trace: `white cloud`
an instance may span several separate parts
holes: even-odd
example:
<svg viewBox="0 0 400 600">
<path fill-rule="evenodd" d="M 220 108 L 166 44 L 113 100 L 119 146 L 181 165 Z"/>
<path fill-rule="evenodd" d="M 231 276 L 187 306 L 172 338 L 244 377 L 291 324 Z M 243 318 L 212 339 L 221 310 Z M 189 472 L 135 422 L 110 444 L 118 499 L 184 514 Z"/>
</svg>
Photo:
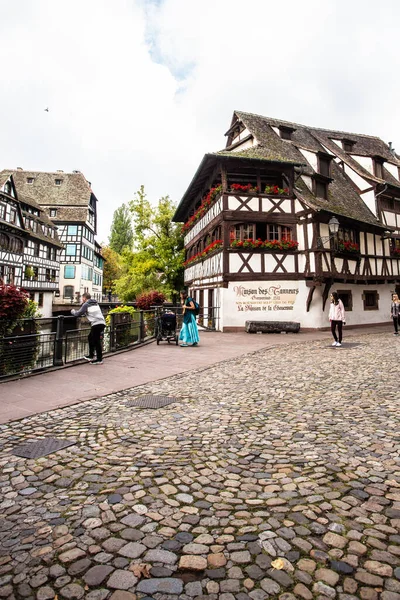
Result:
<svg viewBox="0 0 400 600">
<path fill-rule="evenodd" d="M 400 151 L 400 128 L 397 112 L 399 57 L 396 46 L 396 31 L 400 10 L 397 0 L 382 0 L 379 13 L 373 0 L 322 2 L 316 0 L 276 2 L 269 0 L 204 0 L 200 3 L 184 0 L 117 0 L 59 0 L 17 0 L 5 9 L 0 26 L 0 55 L 3 66 L 3 82 L 0 106 L 3 119 L 0 166 L 43 170 L 80 169 L 91 182 L 99 201 L 99 238 L 105 241 L 115 207 L 129 200 L 142 183 L 152 200 L 169 193 L 177 201 L 188 185 L 204 152 L 224 147 L 224 134 L 235 108 L 322 127 L 373 134 L 394 142 Z"/>
</svg>

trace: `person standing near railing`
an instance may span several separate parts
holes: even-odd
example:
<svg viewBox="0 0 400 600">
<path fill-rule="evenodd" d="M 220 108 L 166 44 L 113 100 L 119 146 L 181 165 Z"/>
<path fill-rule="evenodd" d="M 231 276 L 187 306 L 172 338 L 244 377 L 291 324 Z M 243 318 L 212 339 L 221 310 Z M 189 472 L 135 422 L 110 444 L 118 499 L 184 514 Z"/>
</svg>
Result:
<svg viewBox="0 0 400 600">
<path fill-rule="evenodd" d="M 96 300 L 92 299 L 90 293 L 85 292 L 82 296 L 83 303 L 79 310 L 71 310 L 72 315 L 76 317 L 86 316 L 92 326 L 88 337 L 89 349 L 89 354 L 83 357 L 95 365 L 99 365 L 103 364 L 102 353 L 102 340 L 105 327 L 105 320 L 100 308 Z"/>
</svg>

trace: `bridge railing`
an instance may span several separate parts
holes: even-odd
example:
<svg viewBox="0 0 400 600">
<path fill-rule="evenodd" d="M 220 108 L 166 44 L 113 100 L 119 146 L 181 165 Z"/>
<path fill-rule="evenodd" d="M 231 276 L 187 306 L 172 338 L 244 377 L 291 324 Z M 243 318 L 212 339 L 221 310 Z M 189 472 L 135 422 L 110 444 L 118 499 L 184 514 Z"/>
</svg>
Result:
<svg viewBox="0 0 400 600">
<path fill-rule="evenodd" d="M 79 319 L 78 326 L 76 317 L 60 315 L 52 318 L 26 319 L 20 320 L 11 335 L 0 338 L 0 380 L 11 377 L 28 375 L 32 373 L 66 365 L 82 360 L 88 353 L 88 336 L 90 332 L 90 326 L 86 319 Z M 109 315 L 109 323 L 104 330 L 103 349 L 105 355 L 142 344 L 157 337 L 157 329 L 162 310 L 171 310 L 177 314 L 177 329 L 181 326 L 182 310 L 181 306 L 167 305 L 163 307 L 155 307 L 148 311 L 138 310 L 133 316 L 129 313 L 115 313 Z M 201 310 L 197 320 L 201 330 L 218 330 L 219 308 Z"/>
</svg>

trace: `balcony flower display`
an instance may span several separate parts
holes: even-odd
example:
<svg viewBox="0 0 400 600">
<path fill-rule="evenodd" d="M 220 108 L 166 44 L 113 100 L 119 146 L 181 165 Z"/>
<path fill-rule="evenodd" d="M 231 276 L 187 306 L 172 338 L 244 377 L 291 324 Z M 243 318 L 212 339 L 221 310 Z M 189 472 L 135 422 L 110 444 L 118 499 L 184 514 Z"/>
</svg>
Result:
<svg viewBox="0 0 400 600">
<path fill-rule="evenodd" d="M 288 195 L 289 193 L 289 187 L 281 188 L 277 185 L 271 186 L 266 185 L 264 192 L 265 194 L 274 195 Z"/>
<path fill-rule="evenodd" d="M 266 240 L 264 241 L 259 238 L 257 239 L 250 239 L 252 238 L 244 240 L 235 240 L 231 241 L 231 248 L 248 249 L 258 249 L 258 248 L 277 251 L 297 250 L 298 246 L 298 242 L 290 240 Z"/>
<path fill-rule="evenodd" d="M 232 191 L 236 192 L 251 193 L 259 193 L 259 190 L 257 186 L 254 186 L 251 184 L 242 185 L 240 184 L 235 183 L 230 185 L 231 192 Z"/>
<path fill-rule="evenodd" d="M 400 256 L 400 247 L 391 247 L 391 252 L 392 256 Z"/>
<path fill-rule="evenodd" d="M 344 253 L 353 253 L 351 254 L 359 253 L 359 246 L 357 243 L 349 241 L 339 240 L 338 245 L 338 251 Z"/>
<path fill-rule="evenodd" d="M 193 256 L 186 260 L 183 264 L 184 267 L 188 266 L 188 265 L 203 259 L 207 257 L 207 255 L 214 251 L 219 249 L 222 248 L 222 240 L 216 240 L 210 244 L 202 251 Z"/>
<path fill-rule="evenodd" d="M 222 185 L 218 185 L 211 188 L 210 190 L 203 199 L 200 206 L 196 211 L 182 227 L 182 234 L 187 233 L 202 216 L 207 212 L 214 202 L 222 189 Z"/>
</svg>

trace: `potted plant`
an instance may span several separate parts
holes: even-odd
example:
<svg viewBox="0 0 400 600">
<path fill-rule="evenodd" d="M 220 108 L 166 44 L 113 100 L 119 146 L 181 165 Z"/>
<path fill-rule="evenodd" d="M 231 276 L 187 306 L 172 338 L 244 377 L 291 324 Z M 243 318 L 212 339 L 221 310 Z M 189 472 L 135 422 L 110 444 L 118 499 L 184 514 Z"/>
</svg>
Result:
<svg viewBox="0 0 400 600">
<path fill-rule="evenodd" d="M 25 269 L 25 278 L 31 280 L 32 280 L 35 274 L 34 270 L 32 266 L 27 266 Z"/>
</svg>

